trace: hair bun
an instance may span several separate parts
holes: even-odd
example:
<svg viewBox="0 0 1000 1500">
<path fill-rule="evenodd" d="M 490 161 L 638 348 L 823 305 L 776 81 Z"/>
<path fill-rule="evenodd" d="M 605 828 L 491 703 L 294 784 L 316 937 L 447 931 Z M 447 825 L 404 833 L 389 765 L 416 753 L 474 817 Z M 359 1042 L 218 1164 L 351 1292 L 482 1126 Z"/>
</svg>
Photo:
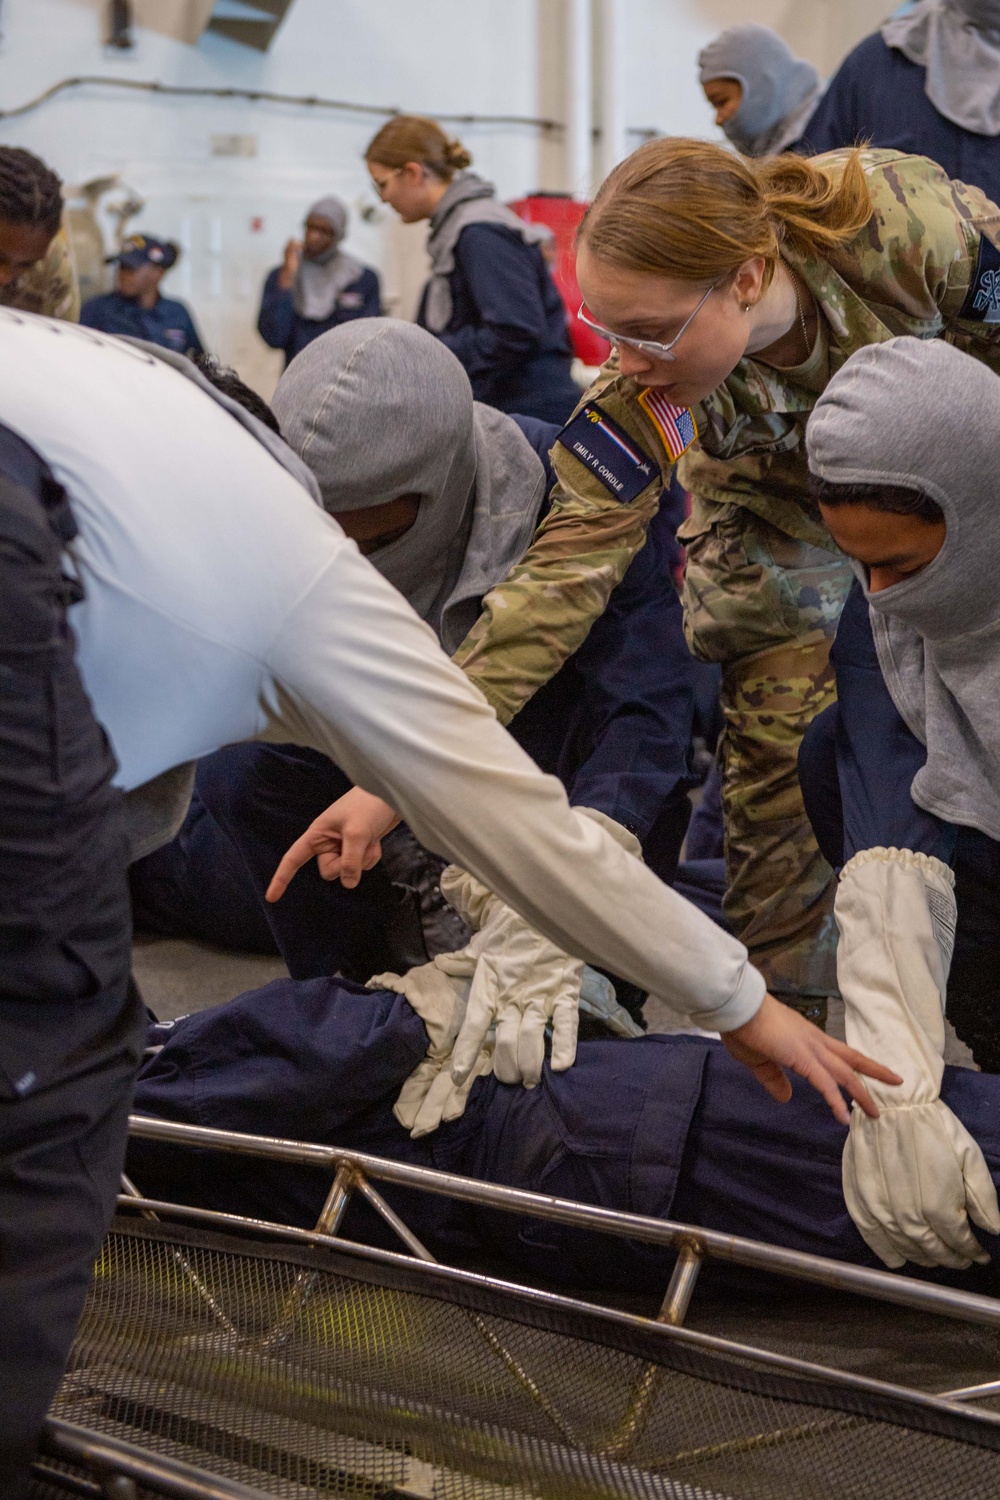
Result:
<svg viewBox="0 0 1000 1500">
<path fill-rule="evenodd" d="M 444 159 L 448 166 L 458 171 L 467 169 L 471 164 L 472 158 L 469 152 L 458 139 L 451 139 L 446 142 L 444 150 Z"/>
</svg>

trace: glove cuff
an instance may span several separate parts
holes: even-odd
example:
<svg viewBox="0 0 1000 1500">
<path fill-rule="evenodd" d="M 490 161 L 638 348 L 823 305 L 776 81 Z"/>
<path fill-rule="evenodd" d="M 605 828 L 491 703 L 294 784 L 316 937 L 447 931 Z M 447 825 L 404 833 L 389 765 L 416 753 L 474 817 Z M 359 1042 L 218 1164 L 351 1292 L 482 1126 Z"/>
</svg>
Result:
<svg viewBox="0 0 1000 1500">
<path fill-rule="evenodd" d="M 440 889 L 448 903 L 457 910 L 473 932 L 478 932 L 484 925 L 499 898 L 475 876 L 455 865 L 448 865 L 440 876 Z"/>
<path fill-rule="evenodd" d="M 573 810 L 598 824 L 627 852 L 641 860 L 643 857 L 641 844 L 635 834 L 600 810 L 584 806 L 576 806 Z"/>
<path fill-rule="evenodd" d="M 938 878 L 954 891 L 955 877 L 950 867 L 938 858 L 918 851 L 893 847 L 874 846 L 857 852 L 842 868 L 839 879 L 849 878 L 866 865 L 873 863 L 901 864 L 904 868 L 918 870 L 925 878 L 929 876 Z"/>
</svg>

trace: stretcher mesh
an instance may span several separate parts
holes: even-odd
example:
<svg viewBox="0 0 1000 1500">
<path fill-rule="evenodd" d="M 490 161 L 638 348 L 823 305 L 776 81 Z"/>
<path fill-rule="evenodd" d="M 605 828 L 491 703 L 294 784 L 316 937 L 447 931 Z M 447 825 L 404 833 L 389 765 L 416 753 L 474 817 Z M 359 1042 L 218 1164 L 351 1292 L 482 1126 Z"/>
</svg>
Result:
<svg viewBox="0 0 1000 1500">
<path fill-rule="evenodd" d="M 345 1252 L 269 1245 L 122 1218 L 109 1236 L 53 1415 L 278 1496 L 416 1496 L 431 1500 L 517 1500 L 526 1496 L 570 1500 L 619 1496 L 688 1500 L 942 1500 L 1000 1496 L 1000 1429 L 973 1413 L 953 1415 L 779 1369 L 693 1337 L 666 1336 L 596 1310 L 574 1310 L 483 1282 Z"/>
</svg>

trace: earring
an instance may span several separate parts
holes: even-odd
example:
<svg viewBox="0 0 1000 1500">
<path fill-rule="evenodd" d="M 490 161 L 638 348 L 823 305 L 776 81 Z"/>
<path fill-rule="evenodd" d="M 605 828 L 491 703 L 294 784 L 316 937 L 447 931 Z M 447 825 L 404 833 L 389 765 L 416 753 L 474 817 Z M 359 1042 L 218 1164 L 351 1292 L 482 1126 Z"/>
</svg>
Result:
<svg viewBox="0 0 1000 1500">
<path fill-rule="evenodd" d="M 743 308 L 745 314 L 750 312 L 752 304 L 746 303 Z"/>
</svg>

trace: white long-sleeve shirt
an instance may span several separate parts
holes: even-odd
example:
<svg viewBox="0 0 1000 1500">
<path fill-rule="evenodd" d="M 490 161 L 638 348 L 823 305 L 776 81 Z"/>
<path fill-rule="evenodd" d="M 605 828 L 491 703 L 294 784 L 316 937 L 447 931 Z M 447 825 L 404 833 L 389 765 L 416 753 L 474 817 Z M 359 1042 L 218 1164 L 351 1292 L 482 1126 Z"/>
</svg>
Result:
<svg viewBox="0 0 1000 1500">
<path fill-rule="evenodd" d="M 140 350 L 75 326 L 0 309 L 0 419 L 35 448 L 67 490 L 79 532 L 70 550 L 86 596 L 71 612 L 83 680 L 120 763 L 119 784 L 130 789 L 181 763 L 245 738 L 300 743 L 328 754 L 355 782 L 398 808 L 422 842 L 471 871 L 562 948 L 632 979 L 708 1027 L 727 1031 L 748 1021 L 762 1003 L 764 983 L 742 947 L 618 846 L 594 821 L 571 810 L 560 782 L 542 773 L 497 722 L 492 708 L 441 650 L 433 634 L 303 489 L 237 421 L 182 375 Z"/>
</svg>

